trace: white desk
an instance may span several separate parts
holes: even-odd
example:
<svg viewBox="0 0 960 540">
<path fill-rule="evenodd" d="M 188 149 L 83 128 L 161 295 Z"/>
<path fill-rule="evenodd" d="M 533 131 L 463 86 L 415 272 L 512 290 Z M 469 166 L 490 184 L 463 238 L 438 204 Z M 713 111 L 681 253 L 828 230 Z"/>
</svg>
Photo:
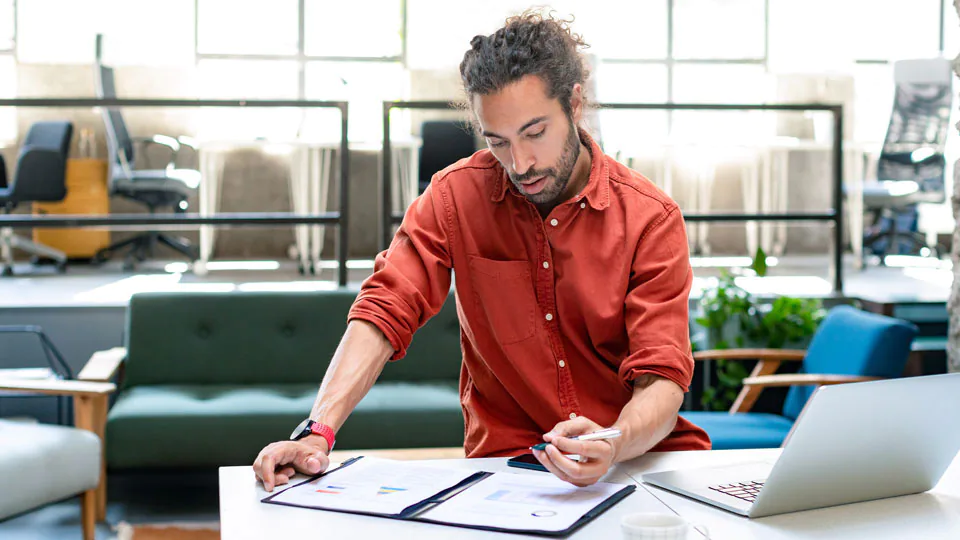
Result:
<svg viewBox="0 0 960 540">
<path fill-rule="evenodd" d="M 654 487 L 648 488 L 668 506 L 688 520 L 701 523 L 708 527 L 714 540 L 732 540 L 865 539 L 875 540 L 890 539 L 955 540 L 960 537 L 960 457 L 957 458 L 937 488 L 928 493 L 787 514 L 751 520 Z M 625 464 L 625 470 L 638 481 L 643 473 L 681 468 L 710 466 L 752 461 L 776 459 L 780 449 L 696 452 L 679 452 L 651 454 Z"/>
<path fill-rule="evenodd" d="M 927 493 L 750 520 L 656 488 L 641 486 L 631 495 L 568 538 L 575 539 L 622 539 L 619 522 L 623 515 L 635 512 L 669 512 L 671 508 L 687 519 L 707 525 L 714 540 L 868 539 L 873 540 L 919 538 L 928 540 L 960 538 L 960 460 L 958 456 L 937 488 Z M 251 467 L 220 468 L 220 501 L 221 537 L 225 540 L 276 538 L 295 538 L 304 535 L 339 539 L 362 538 L 470 539 L 493 538 L 516 538 L 520 536 L 324 511 L 299 509 L 259 503 L 266 494 L 255 480 Z M 634 483 L 642 473 L 685 467 L 697 467 L 736 463 L 774 458 L 780 450 L 740 450 L 736 451 L 680 452 L 650 454 L 618 466 L 604 479 L 609 482 Z M 516 472 L 522 474 L 544 474 L 508 468 L 504 459 L 479 459 L 475 460 L 437 460 L 429 463 L 479 470 Z M 692 533 L 690 538 L 703 538 Z"/>
<path fill-rule="evenodd" d="M 199 163 L 202 181 L 199 192 L 200 215 L 205 216 L 215 214 L 219 208 L 224 165 L 229 153 L 242 149 L 275 150 L 289 154 L 290 162 L 289 191 L 292 212 L 300 214 L 318 214 L 328 210 L 328 197 L 330 181 L 339 175 L 339 162 L 334 164 L 335 153 L 340 149 L 340 141 L 313 141 L 296 139 L 284 141 L 268 140 L 198 140 Z M 419 148 L 422 142 L 418 137 L 391 141 L 393 173 L 391 178 L 395 203 L 403 209 L 412 202 L 418 192 Z M 295 241 L 300 268 L 307 272 L 318 268 L 325 235 L 325 225 L 297 225 L 295 229 Z M 216 228 L 208 225 L 200 227 L 200 257 L 194 266 L 194 271 L 202 276 L 206 271 L 206 263 L 212 258 Z M 381 152 L 380 144 L 349 142 L 350 152 Z"/>
</svg>

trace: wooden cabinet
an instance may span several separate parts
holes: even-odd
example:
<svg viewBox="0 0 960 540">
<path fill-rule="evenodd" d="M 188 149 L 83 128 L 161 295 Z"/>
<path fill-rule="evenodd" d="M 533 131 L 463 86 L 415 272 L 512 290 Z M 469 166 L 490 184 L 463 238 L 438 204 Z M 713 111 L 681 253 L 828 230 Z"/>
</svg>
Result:
<svg viewBox="0 0 960 540">
<path fill-rule="evenodd" d="M 62 201 L 53 203 L 33 203 L 33 214 L 105 215 L 109 213 L 109 196 L 107 186 L 107 161 L 95 159 L 68 159 L 66 170 L 67 197 Z M 58 229 L 35 228 L 33 234 L 34 241 L 62 251 L 70 258 L 92 258 L 98 250 L 110 244 L 110 231 L 105 229 L 89 228 Z"/>
</svg>

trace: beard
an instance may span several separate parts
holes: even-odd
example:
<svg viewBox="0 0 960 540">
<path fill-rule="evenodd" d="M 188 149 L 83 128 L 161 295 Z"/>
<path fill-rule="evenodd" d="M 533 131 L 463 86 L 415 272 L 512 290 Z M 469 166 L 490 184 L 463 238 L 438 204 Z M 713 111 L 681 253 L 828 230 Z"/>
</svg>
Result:
<svg viewBox="0 0 960 540">
<path fill-rule="evenodd" d="M 563 194 L 569 182 L 580 153 L 581 142 L 575 125 L 571 121 L 569 127 L 569 133 L 564 143 L 564 147 L 558 163 L 553 167 L 542 169 L 531 169 L 522 175 L 518 175 L 508 172 L 509 177 L 520 193 L 534 204 L 542 205 L 558 203 L 557 199 Z M 535 178 L 547 176 L 548 185 L 535 194 L 526 194 L 521 184 Z"/>
</svg>

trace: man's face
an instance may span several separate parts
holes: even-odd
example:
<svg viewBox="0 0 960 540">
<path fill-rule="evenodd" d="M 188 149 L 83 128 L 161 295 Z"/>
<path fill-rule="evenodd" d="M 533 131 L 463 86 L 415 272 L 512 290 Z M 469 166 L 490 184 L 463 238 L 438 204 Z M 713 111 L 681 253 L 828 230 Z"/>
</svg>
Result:
<svg viewBox="0 0 960 540">
<path fill-rule="evenodd" d="M 579 155 L 580 139 L 573 120 L 565 114 L 559 100 L 548 97 L 546 85 L 539 76 L 529 75 L 493 94 L 474 96 L 473 105 L 482 133 L 491 151 L 507 172 L 512 183 L 534 204 L 556 204 L 567 186 Z M 580 112 L 575 109 L 575 116 Z"/>
</svg>

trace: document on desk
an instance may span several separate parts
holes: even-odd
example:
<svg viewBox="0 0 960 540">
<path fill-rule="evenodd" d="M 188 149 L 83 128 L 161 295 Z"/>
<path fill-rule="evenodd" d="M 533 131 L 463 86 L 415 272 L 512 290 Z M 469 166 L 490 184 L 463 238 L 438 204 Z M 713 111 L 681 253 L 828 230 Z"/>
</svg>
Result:
<svg viewBox="0 0 960 540">
<path fill-rule="evenodd" d="M 598 483 L 585 488 L 578 488 L 549 475 L 478 472 L 468 470 L 374 458 L 356 458 L 323 475 L 303 482 L 263 499 L 266 503 L 412 520 L 470 528 L 549 535 L 566 535 L 589 521 L 635 490 L 635 486 L 604 483 Z"/>
</svg>

